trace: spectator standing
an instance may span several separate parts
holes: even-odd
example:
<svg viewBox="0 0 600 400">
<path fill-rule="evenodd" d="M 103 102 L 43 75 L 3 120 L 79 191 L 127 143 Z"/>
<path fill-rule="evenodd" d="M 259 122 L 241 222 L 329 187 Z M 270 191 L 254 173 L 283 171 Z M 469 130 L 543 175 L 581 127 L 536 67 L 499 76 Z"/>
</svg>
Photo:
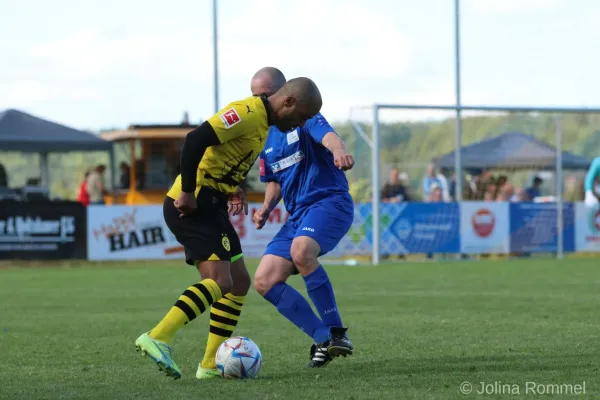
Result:
<svg viewBox="0 0 600 400">
<path fill-rule="evenodd" d="M 427 172 L 423 179 L 422 186 L 423 194 L 425 199 L 429 198 L 432 190 L 433 185 L 436 184 L 441 188 L 441 183 L 435 171 L 435 167 L 433 164 L 429 164 L 427 168 Z"/>
<path fill-rule="evenodd" d="M 436 182 L 432 184 L 429 196 L 426 198 L 426 202 L 443 202 L 443 192 L 442 188 L 440 184 Z"/>
<path fill-rule="evenodd" d="M 84 178 L 81 183 L 78 190 L 77 201 L 87 207 L 90 203 L 90 199 L 89 194 L 87 188 L 87 180 L 90 174 L 90 171 L 86 171 Z"/>
<path fill-rule="evenodd" d="M 502 202 L 506 202 L 510 201 L 512 197 L 513 197 L 515 192 L 513 187 L 510 183 L 505 183 L 499 191 L 499 192 L 496 198 L 496 201 Z"/>
<path fill-rule="evenodd" d="M 531 186 L 525 190 L 525 193 L 526 201 L 533 201 L 536 197 L 540 197 L 541 195 L 541 186 L 543 182 L 543 181 L 540 177 L 536 176 L 533 179 L 533 181 L 532 186 Z"/>
<path fill-rule="evenodd" d="M 520 188 L 517 188 L 514 195 L 512 196 L 510 201 L 513 202 L 521 202 L 526 201 L 526 194 L 523 188 L 522 187 L 518 187 Z"/>
<path fill-rule="evenodd" d="M 382 201 L 385 203 L 397 203 L 405 201 L 413 201 L 406 187 L 401 181 L 399 177 L 400 173 L 397 168 L 393 168 L 390 172 L 390 181 L 385 184 L 382 190 L 381 195 Z"/>
<path fill-rule="evenodd" d="M 104 196 L 108 193 L 105 187 L 103 180 L 103 176 L 106 169 L 105 165 L 99 165 L 90 173 L 86 180 L 87 182 L 87 191 L 89 195 L 90 204 L 94 205 L 105 205 Z"/>
<path fill-rule="evenodd" d="M 485 193 L 490 192 L 489 185 L 495 185 L 495 179 L 491 172 L 487 170 L 482 170 L 478 178 L 477 183 L 477 187 L 476 200 L 483 200 L 485 197 Z"/>
<path fill-rule="evenodd" d="M 445 169 L 441 169 L 439 173 L 436 174 L 437 179 L 438 178 L 442 192 L 442 197 L 444 202 L 448 202 L 451 201 L 450 190 L 450 185 L 446 176 L 447 170 Z M 435 167 L 433 167 L 434 169 L 435 171 Z"/>
</svg>

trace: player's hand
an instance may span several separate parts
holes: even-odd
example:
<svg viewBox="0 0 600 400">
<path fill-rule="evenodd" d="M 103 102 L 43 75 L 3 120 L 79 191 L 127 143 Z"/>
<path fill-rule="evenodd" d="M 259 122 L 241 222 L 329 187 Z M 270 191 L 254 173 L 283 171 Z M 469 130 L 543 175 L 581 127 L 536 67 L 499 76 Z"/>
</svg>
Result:
<svg viewBox="0 0 600 400">
<path fill-rule="evenodd" d="M 195 212 L 197 208 L 197 202 L 194 193 L 181 192 L 179 195 L 177 200 L 175 200 L 174 205 L 180 212 L 180 217 L 186 216 L 191 214 Z"/>
<path fill-rule="evenodd" d="M 265 224 L 269 217 L 270 212 L 267 209 L 263 207 L 253 215 L 253 221 L 255 224 L 256 229 L 259 230 L 263 228 Z"/>
<path fill-rule="evenodd" d="M 243 211 L 245 215 L 248 215 L 248 203 L 246 195 L 242 188 L 238 187 L 235 193 L 229 195 L 229 202 L 228 212 L 234 216 L 239 215 Z"/>
<path fill-rule="evenodd" d="M 348 154 L 343 150 L 338 150 L 333 153 L 334 161 L 335 166 L 344 171 L 351 169 L 355 163 L 352 155 Z"/>
</svg>

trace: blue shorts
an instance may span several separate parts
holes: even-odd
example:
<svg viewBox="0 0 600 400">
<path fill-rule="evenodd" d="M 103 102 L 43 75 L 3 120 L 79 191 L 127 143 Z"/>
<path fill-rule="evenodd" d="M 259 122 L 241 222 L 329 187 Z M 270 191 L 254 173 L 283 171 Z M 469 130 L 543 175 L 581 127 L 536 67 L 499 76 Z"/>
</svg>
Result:
<svg viewBox="0 0 600 400">
<path fill-rule="evenodd" d="M 267 246 L 265 254 L 276 255 L 291 261 L 291 248 L 293 239 L 300 236 L 307 236 L 315 240 L 321 246 L 319 257 L 333 250 L 349 230 L 353 222 L 354 214 L 354 204 L 349 194 L 331 196 L 319 201 L 295 215 L 291 215 L 277 234 Z"/>
</svg>

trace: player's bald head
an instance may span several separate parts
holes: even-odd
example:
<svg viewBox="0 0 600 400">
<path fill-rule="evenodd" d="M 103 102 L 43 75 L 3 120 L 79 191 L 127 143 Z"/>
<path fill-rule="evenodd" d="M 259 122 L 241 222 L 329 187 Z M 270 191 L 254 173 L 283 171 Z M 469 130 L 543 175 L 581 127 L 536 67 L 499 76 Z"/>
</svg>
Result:
<svg viewBox="0 0 600 400">
<path fill-rule="evenodd" d="M 316 115 L 320 110 L 322 106 L 322 100 L 320 92 L 316 84 L 310 78 L 301 77 L 288 80 L 276 93 L 269 97 L 269 101 L 273 113 L 272 120 L 280 131 L 286 132 L 304 124 L 309 119 Z"/>
<path fill-rule="evenodd" d="M 277 93 L 289 98 L 293 98 L 297 104 L 306 108 L 306 111 L 314 115 L 319 112 L 322 106 L 322 99 L 321 94 L 316 84 L 311 79 L 304 77 L 299 77 L 287 81 Z"/>
<path fill-rule="evenodd" d="M 264 67 L 255 73 L 251 81 L 251 89 L 252 95 L 257 96 L 264 94 L 270 96 L 276 92 L 286 83 L 286 79 L 282 72 L 278 69 L 273 67 Z"/>
</svg>

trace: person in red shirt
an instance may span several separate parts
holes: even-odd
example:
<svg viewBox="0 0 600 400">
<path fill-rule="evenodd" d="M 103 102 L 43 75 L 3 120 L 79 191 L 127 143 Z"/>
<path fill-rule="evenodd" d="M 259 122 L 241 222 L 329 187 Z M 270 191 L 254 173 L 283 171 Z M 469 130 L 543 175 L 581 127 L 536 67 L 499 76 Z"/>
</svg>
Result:
<svg viewBox="0 0 600 400">
<path fill-rule="evenodd" d="M 78 195 L 77 197 L 77 201 L 81 203 L 85 206 L 89 206 L 90 202 L 89 194 L 87 190 L 87 178 L 90 172 L 86 172 L 83 180 L 79 187 Z"/>
</svg>

